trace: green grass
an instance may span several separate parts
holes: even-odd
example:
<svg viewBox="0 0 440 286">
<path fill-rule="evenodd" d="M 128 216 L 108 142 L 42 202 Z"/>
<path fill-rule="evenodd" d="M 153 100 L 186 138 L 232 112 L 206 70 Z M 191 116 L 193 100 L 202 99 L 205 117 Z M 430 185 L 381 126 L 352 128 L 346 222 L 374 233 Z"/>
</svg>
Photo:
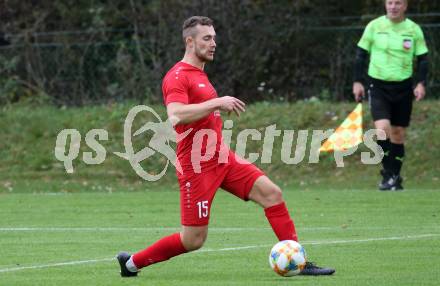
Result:
<svg viewBox="0 0 440 286">
<path fill-rule="evenodd" d="M 440 263 L 440 209 L 438 205 L 440 194 L 439 189 L 408 189 L 403 192 L 381 192 L 374 190 L 338 190 L 327 188 L 317 188 L 308 190 L 286 189 L 284 195 L 295 221 L 300 240 L 305 246 L 310 259 L 321 264 L 335 267 L 338 272 L 332 277 L 302 277 L 282 278 L 273 273 L 268 264 L 268 252 L 276 240 L 260 208 L 253 203 L 244 203 L 220 190 L 213 204 L 209 237 L 202 251 L 184 255 L 146 269 L 136 279 L 123 279 L 119 277 L 117 264 L 111 258 L 120 250 L 136 251 L 145 247 L 163 236 L 176 231 L 179 227 L 178 192 L 163 190 L 136 192 L 116 188 L 111 192 L 90 192 L 85 186 L 79 193 L 33 193 L 29 190 L 0 194 L 0 285 L 288 285 L 437 285 L 440 278 L 438 267 Z M 71 265 L 53 266 L 58 263 L 95 260 L 99 261 Z M 41 268 L 25 269 L 19 267 L 46 266 Z M 228 248 L 248 247 L 253 247 L 232 250 Z"/>
<path fill-rule="evenodd" d="M 13 105 L 0 108 L 0 191 L 34 188 L 45 190 L 59 186 L 58 190 L 73 192 L 81 190 L 84 184 L 93 185 L 96 179 L 123 187 L 140 189 L 145 185 L 132 169 L 129 163 L 113 154 L 113 152 L 123 152 L 123 124 L 129 110 L 137 104 L 131 103 L 91 106 L 79 108 L 58 108 L 50 106 Z M 332 154 L 322 155 L 318 164 L 308 164 L 308 159 L 311 141 L 311 131 L 316 129 L 321 130 L 336 128 L 354 107 L 355 103 L 299 102 L 290 104 L 270 103 L 263 102 L 248 106 L 246 112 L 239 118 L 225 115 L 222 119 L 234 119 L 232 148 L 235 149 L 236 138 L 239 132 L 246 128 L 256 128 L 264 134 L 265 127 L 275 124 L 279 130 L 302 130 L 309 130 L 307 153 L 302 163 L 295 165 L 286 165 L 281 160 L 281 148 L 282 136 L 275 138 L 271 164 L 261 164 L 259 159 L 256 163 L 279 184 L 304 188 L 318 188 L 323 184 L 330 185 L 335 188 L 345 188 L 350 177 L 354 188 L 364 188 L 376 184 L 379 166 L 366 166 L 361 163 L 360 151 L 370 151 L 363 146 L 356 153 L 343 160 L 346 164 L 344 168 L 337 168 Z M 438 127 L 440 120 L 440 100 L 417 102 L 414 107 L 413 117 L 409 131 L 403 175 L 412 179 L 405 181 L 408 187 L 431 188 L 439 184 L 440 180 L 440 153 L 440 131 Z M 58 133 L 64 128 L 76 128 L 81 133 L 82 141 L 79 157 L 73 161 L 74 174 L 66 174 L 62 162 L 56 160 L 54 153 L 55 144 Z M 108 131 L 109 141 L 101 141 L 107 152 L 106 160 L 101 165 L 86 165 L 82 159 L 83 152 L 93 151 L 84 143 L 85 134 L 93 128 L 102 128 Z M 160 171 L 165 163 L 164 156 L 157 154 L 143 162 L 143 167 L 150 172 Z M 176 178 L 171 167 L 165 176 L 156 184 L 148 184 L 149 189 L 175 184 Z M 147 133 L 134 139 L 135 151 L 144 148 L 151 134 Z M 247 151 L 261 153 L 263 142 L 248 140 Z M 152 115 L 141 113 L 134 123 L 136 130 L 147 121 L 154 120 Z M 373 128 L 367 104 L 364 104 L 365 112 L 365 129 Z M 163 106 L 153 106 L 164 120 L 165 110 Z M 295 136 L 293 148 L 297 147 Z"/>
<path fill-rule="evenodd" d="M 280 159 L 281 140 L 276 137 L 271 164 L 260 164 L 261 168 L 285 190 L 284 195 L 295 220 L 300 239 L 312 260 L 338 269 L 334 277 L 295 277 L 287 279 L 276 276 L 268 266 L 268 252 L 276 240 L 260 208 L 250 202 L 246 204 L 220 191 L 213 205 L 209 238 L 202 251 L 188 254 L 148 268 L 136 279 L 121 279 L 113 257 L 120 250 L 136 251 L 145 247 L 163 236 L 178 230 L 180 225 L 176 179 L 173 170 L 169 169 L 166 176 L 156 183 L 146 182 L 137 176 L 127 162 L 111 153 L 123 150 L 123 123 L 128 110 L 136 104 L 120 104 L 61 109 L 49 106 L 12 105 L 0 108 L 0 285 L 287 285 L 437 285 L 440 278 L 440 226 L 439 222 L 440 140 L 440 101 L 427 101 L 415 104 L 412 126 L 409 131 L 404 173 L 406 191 L 382 193 L 373 189 L 377 184 L 379 167 L 360 164 L 360 150 L 345 160 L 345 168 L 337 168 L 331 155 L 324 155 L 318 164 L 284 165 Z M 233 139 L 244 128 L 255 128 L 261 130 L 274 123 L 278 129 L 309 130 L 335 128 L 353 108 L 354 103 L 300 102 L 294 104 L 275 104 L 261 103 L 249 106 L 246 113 L 238 119 L 234 118 Z M 64 128 L 78 128 L 83 138 L 89 129 L 104 128 L 109 132 L 109 140 L 102 143 L 107 150 L 107 158 L 103 164 L 90 166 L 81 161 L 82 152 L 91 150 L 82 142 L 80 156 L 74 162 L 75 174 L 66 174 L 61 162 L 55 159 L 54 150 L 57 134 Z M 163 156 L 157 155 L 143 165 L 148 170 L 160 170 L 164 162 Z M 260 152 L 262 143 L 249 142 L 247 152 Z M 134 141 L 137 151 L 148 142 L 148 136 Z M 151 119 L 145 113 L 135 123 L 136 127 Z M 365 128 L 371 128 L 371 118 L 366 107 Z M 156 110 L 163 116 L 164 108 L 157 105 Z"/>
</svg>

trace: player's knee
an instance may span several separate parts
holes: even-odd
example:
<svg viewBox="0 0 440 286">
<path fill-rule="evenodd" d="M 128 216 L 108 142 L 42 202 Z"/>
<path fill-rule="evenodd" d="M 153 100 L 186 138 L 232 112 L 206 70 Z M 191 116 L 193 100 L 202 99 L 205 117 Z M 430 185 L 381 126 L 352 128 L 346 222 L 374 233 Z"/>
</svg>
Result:
<svg viewBox="0 0 440 286">
<path fill-rule="evenodd" d="M 197 237 L 190 243 L 188 251 L 194 251 L 199 249 L 203 246 L 206 239 L 206 237 Z"/>
<path fill-rule="evenodd" d="M 203 246 L 205 241 L 206 241 L 207 235 L 206 233 L 196 233 L 184 237 L 183 242 L 184 246 L 187 251 L 194 251 L 199 249 Z"/>
<path fill-rule="evenodd" d="M 257 181 L 255 185 L 251 191 L 249 195 L 249 199 L 259 204 L 264 208 L 270 207 L 277 204 L 281 203 L 283 201 L 281 189 L 275 184 L 265 177 L 263 177 Z"/>
<path fill-rule="evenodd" d="M 403 144 L 405 139 L 405 129 L 401 127 L 394 127 L 393 129 L 392 127 L 391 140 L 392 142 L 398 144 Z"/>
<path fill-rule="evenodd" d="M 266 207 L 272 206 L 280 203 L 283 201 L 282 192 L 280 188 L 277 186 L 275 185 L 271 187 L 265 192 L 266 194 L 265 199 L 265 203 Z"/>
<path fill-rule="evenodd" d="M 282 191 L 278 186 L 274 186 L 276 187 L 273 190 L 273 198 L 274 202 L 279 203 L 283 201 L 282 192 Z"/>
<path fill-rule="evenodd" d="M 384 133 L 388 139 L 392 134 L 391 127 L 389 120 L 378 120 L 374 122 L 374 123 L 376 131 L 376 135 L 380 138 Z"/>
<path fill-rule="evenodd" d="M 391 137 L 391 133 L 390 135 L 389 130 L 380 128 L 376 128 L 376 135 L 377 137 L 382 139 L 383 137 L 387 139 L 389 139 Z"/>
<path fill-rule="evenodd" d="M 404 137 L 396 137 L 398 138 L 393 138 L 392 143 L 397 144 L 404 144 Z"/>
</svg>

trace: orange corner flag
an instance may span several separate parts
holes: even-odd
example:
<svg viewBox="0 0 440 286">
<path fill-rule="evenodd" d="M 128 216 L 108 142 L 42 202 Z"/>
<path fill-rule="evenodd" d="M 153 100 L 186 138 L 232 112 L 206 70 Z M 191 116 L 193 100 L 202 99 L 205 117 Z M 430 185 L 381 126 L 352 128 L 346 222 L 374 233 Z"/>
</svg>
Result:
<svg viewBox="0 0 440 286">
<path fill-rule="evenodd" d="M 363 132 L 362 125 L 362 103 L 359 103 L 356 107 L 348 116 L 343 122 L 327 140 L 322 145 L 319 150 L 320 152 L 343 151 L 351 148 L 356 146 L 362 142 L 362 136 Z"/>
</svg>

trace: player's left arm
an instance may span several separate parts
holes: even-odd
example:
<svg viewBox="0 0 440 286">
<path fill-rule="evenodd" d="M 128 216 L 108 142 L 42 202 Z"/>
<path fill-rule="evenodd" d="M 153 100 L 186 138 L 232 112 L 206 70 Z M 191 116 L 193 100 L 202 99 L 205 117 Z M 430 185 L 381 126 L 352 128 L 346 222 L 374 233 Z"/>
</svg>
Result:
<svg viewBox="0 0 440 286">
<path fill-rule="evenodd" d="M 424 55 L 417 56 L 417 61 L 416 80 L 417 84 L 415 89 L 414 90 L 414 96 L 415 96 L 417 101 L 418 101 L 424 98 L 426 93 L 426 90 L 425 90 L 427 79 L 429 67 L 428 54 L 422 54 Z"/>
<path fill-rule="evenodd" d="M 416 32 L 415 53 L 417 60 L 416 77 L 415 77 L 417 85 L 414 90 L 414 95 L 418 101 L 424 98 L 426 94 L 426 86 L 429 68 L 428 51 L 423 33 L 423 32 L 419 26 Z"/>
</svg>

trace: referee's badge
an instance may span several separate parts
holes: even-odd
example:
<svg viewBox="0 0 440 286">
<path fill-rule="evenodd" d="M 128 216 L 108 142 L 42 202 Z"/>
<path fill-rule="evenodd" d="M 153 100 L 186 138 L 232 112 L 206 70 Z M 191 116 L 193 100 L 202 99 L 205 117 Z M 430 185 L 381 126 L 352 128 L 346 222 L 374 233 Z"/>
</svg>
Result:
<svg viewBox="0 0 440 286">
<path fill-rule="evenodd" d="M 411 49 L 412 45 L 412 40 L 410 39 L 404 39 L 403 41 L 403 45 L 404 49 L 408 50 Z"/>
</svg>

